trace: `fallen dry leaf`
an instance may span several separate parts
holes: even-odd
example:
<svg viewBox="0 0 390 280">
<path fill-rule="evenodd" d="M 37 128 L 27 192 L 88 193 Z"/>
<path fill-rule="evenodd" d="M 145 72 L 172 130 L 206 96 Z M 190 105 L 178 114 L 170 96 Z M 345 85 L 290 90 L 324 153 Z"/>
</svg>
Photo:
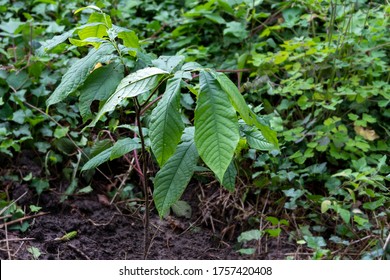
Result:
<svg viewBox="0 0 390 280">
<path fill-rule="evenodd" d="M 374 130 L 363 128 L 365 127 L 359 126 L 354 126 L 355 133 L 361 136 L 365 139 L 370 141 L 374 141 L 374 140 L 379 138 L 379 137 Z"/>
</svg>

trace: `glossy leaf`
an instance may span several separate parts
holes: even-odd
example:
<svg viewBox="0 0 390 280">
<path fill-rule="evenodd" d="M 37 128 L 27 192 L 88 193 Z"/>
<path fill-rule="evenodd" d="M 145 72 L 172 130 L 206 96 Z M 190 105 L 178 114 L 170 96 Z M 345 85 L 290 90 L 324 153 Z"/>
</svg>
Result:
<svg viewBox="0 0 390 280">
<path fill-rule="evenodd" d="M 185 57 L 183 56 L 161 56 L 157 59 L 152 61 L 153 65 L 170 73 L 171 73 L 183 62 Z"/>
<path fill-rule="evenodd" d="M 159 171 L 156 175 L 154 182 L 154 191 L 153 195 L 155 204 L 161 218 L 166 215 L 172 205 L 178 201 L 184 191 L 192 176 L 196 167 L 196 164 L 199 156 L 193 139 L 193 128 L 187 128 L 182 138 L 183 142 L 179 144 L 174 154 Z"/>
<path fill-rule="evenodd" d="M 52 39 L 45 41 L 40 48 L 36 50 L 36 54 L 39 56 L 43 56 L 46 52 L 52 49 L 58 45 L 64 42 L 69 38 L 71 37 L 75 30 L 76 29 L 73 29 L 53 37 Z"/>
<path fill-rule="evenodd" d="M 134 31 L 130 30 L 125 30 L 118 33 L 118 38 L 122 39 L 123 41 L 124 46 L 128 47 L 129 48 L 139 48 L 139 41 L 138 37 Z"/>
<path fill-rule="evenodd" d="M 236 86 L 225 74 L 221 73 L 217 73 L 213 72 L 223 90 L 227 93 L 235 109 L 240 115 L 243 120 L 249 125 L 256 126 L 261 132 L 263 136 L 269 143 L 274 145 L 276 149 L 278 146 L 278 141 L 276 136 L 276 132 L 266 125 L 260 122 L 257 117 L 248 106 L 244 98 L 241 94 Z"/>
<path fill-rule="evenodd" d="M 121 139 L 116 142 L 112 148 L 112 149 L 109 160 L 110 159 L 111 160 L 121 157 L 130 152 L 136 149 L 137 149 L 141 148 L 141 144 L 137 141 L 131 138 L 124 138 L 126 139 Z"/>
<path fill-rule="evenodd" d="M 83 171 L 95 168 L 103 163 L 108 161 L 110 158 L 112 147 L 111 147 L 104 150 L 95 156 L 85 163 L 81 171 Z"/>
<path fill-rule="evenodd" d="M 102 101 L 107 99 L 115 90 L 117 86 L 123 78 L 123 68 L 117 64 L 113 63 L 105 67 L 101 67 L 95 70 L 89 75 L 87 79 L 83 85 L 80 89 L 79 107 L 80 113 L 84 121 L 92 117 L 92 115 L 90 107 L 93 101 L 96 100 Z"/>
<path fill-rule="evenodd" d="M 82 85 L 87 78 L 90 73 L 98 62 L 104 63 L 116 57 L 113 53 L 115 49 L 111 44 L 102 44 L 99 49 L 92 49 L 88 54 L 88 55 L 74 63 L 65 74 L 62 79 L 59 85 L 45 103 L 48 107 L 59 102 L 63 100 L 70 94 L 74 92 L 78 87 Z"/>
<path fill-rule="evenodd" d="M 237 172 L 236 168 L 234 164 L 234 161 L 232 161 L 228 167 L 224 175 L 222 182 L 223 187 L 225 187 L 228 191 L 233 192 L 235 188 L 235 184 L 236 180 Z"/>
<path fill-rule="evenodd" d="M 166 90 L 161 100 L 151 114 L 150 133 L 151 144 L 152 150 L 160 166 L 163 166 L 166 161 L 171 157 L 174 152 L 183 132 L 184 126 L 179 110 L 180 102 L 180 92 L 182 79 L 182 75 L 179 73 L 174 77 L 168 80 Z"/>
<path fill-rule="evenodd" d="M 200 73 L 200 90 L 195 111 L 195 142 L 201 158 L 206 164 L 216 175 L 219 180 L 222 180 L 225 173 L 232 159 L 239 140 L 238 122 L 236 113 L 227 95 L 222 89 L 217 81 L 211 73 L 203 69 Z"/>
<path fill-rule="evenodd" d="M 256 127 L 251 127 L 245 124 L 242 124 L 242 130 L 245 136 L 250 147 L 257 150 L 265 151 L 269 151 L 275 148 L 273 144 L 269 143 L 262 134 Z"/>
<path fill-rule="evenodd" d="M 89 126 L 94 126 L 97 122 L 105 113 L 113 111 L 117 105 L 121 103 L 125 99 L 130 97 L 134 97 L 147 92 L 153 89 L 157 86 L 160 79 L 162 75 L 166 74 L 168 73 L 158 68 L 152 67 L 148 67 L 150 68 L 145 68 L 132 73 L 123 79 L 118 86 L 115 91 L 108 99 Z"/>
</svg>

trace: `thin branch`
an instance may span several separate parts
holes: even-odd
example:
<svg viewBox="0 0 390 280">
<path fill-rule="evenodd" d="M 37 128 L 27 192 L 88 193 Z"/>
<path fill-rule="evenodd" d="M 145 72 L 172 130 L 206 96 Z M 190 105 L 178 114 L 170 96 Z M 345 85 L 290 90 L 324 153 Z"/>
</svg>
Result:
<svg viewBox="0 0 390 280">
<path fill-rule="evenodd" d="M 383 251 L 387 252 L 386 251 L 390 243 L 390 232 L 389 235 L 388 234 L 387 238 L 383 247 Z"/>
<path fill-rule="evenodd" d="M 78 248 L 73 245 L 69 243 L 67 243 L 68 248 L 69 247 L 85 258 L 87 260 L 91 260 L 85 253 Z"/>
<path fill-rule="evenodd" d="M 28 193 L 27 191 L 24 193 L 11 203 L 7 206 L 3 208 L 0 212 L 0 216 L 1 215 L 14 204 Z"/>
<path fill-rule="evenodd" d="M 25 101 L 22 103 L 24 103 L 29 107 L 39 112 L 50 119 L 52 121 L 57 125 L 62 128 L 64 128 L 64 126 L 63 126 L 52 117 L 48 114 L 39 108 Z M 76 148 L 79 152 L 80 152 L 88 159 L 90 159 L 88 155 L 84 152 L 84 150 L 80 148 L 70 135 L 67 133 L 66 132 L 66 136 Z M 111 183 L 112 183 L 111 179 L 103 172 L 98 168 L 95 169 L 102 175 Z M 14 91 L 16 90 L 14 89 L 13 89 Z"/>
<path fill-rule="evenodd" d="M 144 115 L 145 112 L 154 104 L 161 99 L 163 95 L 161 95 L 159 96 L 149 103 L 143 107 L 143 108 L 140 113 L 141 116 Z"/>
<path fill-rule="evenodd" d="M 3 227 L 7 228 L 7 226 L 27 220 L 41 216 L 48 214 L 50 213 L 46 212 L 42 212 L 34 215 L 28 216 L 27 216 L 14 220 L 13 220 L 9 222 L 4 223 L 0 225 L 0 228 L 4 228 Z"/>
<path fill-rule="evenodd" d="M 6 222 L 4 225 L 5 225 L 5 238 L 7 239 L 5 239 L 8 256 L 8 259 L 11 260 L 11 256 L 9 244 L 8 237 L 8 230 Z"/>
<path fill-rule="evenodd" d="M 140 119 L 140 115 L 141 107 L 136 96 L 134 99 L 135 104 L 136 118 L 138 129 L 139 136 L 141 141 L 141 155 L 143 160 L 142 165 L 142 171 L 143 175 L 141 179 L 145 197 L 145 202 L 144 225 L 144 259 L 148 258 L 147 257 L 150 245 L 150 241 L 149 234 L 150 236 L 149 227 L 149 214 L 150 216 L 149 194 L 147 170 L 146 149 L 145 144 L 145 140 L 143 135 L 142 126 Z"/>
</svg>

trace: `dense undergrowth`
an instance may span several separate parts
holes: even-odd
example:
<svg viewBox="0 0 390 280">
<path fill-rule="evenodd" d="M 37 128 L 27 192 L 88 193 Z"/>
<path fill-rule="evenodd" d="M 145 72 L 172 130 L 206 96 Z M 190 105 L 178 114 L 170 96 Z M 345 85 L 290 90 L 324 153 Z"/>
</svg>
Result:
<svg viewBox="0 0 390 280">
<path fill-rule="evenodd" d="M 137 113 L 139 102 L 146 104 L 151 100 L 122 99 L 116 111 L 105 110 L 104 104 L 124 76 L 149 67 L 164 67 L 160 56 L 175 57 L 172 68 L 182 67 L 185 86 L 180 91 L 178 111 L 183 127 L 196 126 L 199 91 L 207 91 L 200 80 L 212 77 L 223 87 L 228 76 L 234 82 L 252 111 L 258 115 L 261 128 L 268 127 L 277 132 L 279 149 L 272 143 L 272 131 L 254 129 L 239 109 L 239 138 L 234 148 L 234 159 L 228 168 L 230 176 L 223 178 L 224 172 L 216 171 L 205 156 L 199 154 L 206 164 L 194 164 L 192 183 L 210 187 L 222 184 L 229 190 L 219 190 L 209 195 L 200 195 L 199 207 L 208 215 L 223 221 L 220 231 L 227 236 L 237 238 L 243 254 L 254 254 L 259 240 L 284 236 L 310 259 L 389 259 L 389 191 L 390 169 L 388 156 L 390 150 L 389 21 L 390 5 L 384 1 L 268 1 L 254 0 L 176 1 L 48 1 L 0 1 L 1 24 L 0 59 L 0 154 L 1 214 L 5 222 L 39 211 L 39 200 L 28 208 L 22 208 L 9 196 L 14 185 L 22 183 L 34 189 L 37 197 L 66 181 L 65 188 L 60 189 L 63 201 L 71 196 L 90 192 L 99 184 L 110 185 L 105 191 L 113 202 L 127 199 L 144 197 L 137 178 L 146 174 L 138 161 L 147 163 L 148 174 L 153 178 L 175 150 L 182 134 L 178 133 L 170 155 L 160 155 L 153 144 L 153 125 L 163 89 L 152 93 L 155 100 L 143 111 Z M 97 47 L 113 39 L 120 43 L 116 45 L 120 58 L 105 54 L 94 63 L 86 80 L 75 80 L 73 88 L 56 100 L 61 81 L 68 69 L 90 54 Z M 120 142 L 130 136 L 137 138 L 138 113 L 141 113 L 146 149 L 153 156 L 146 160 L 146 153 L 141 153 L 140 142 Z M 33 154 L 35 169 L 16 164 L 27 152 Z M 188 213 L 188 203 L 181 202 L 172 209 L 185 217 Z M 106 25 L 116 26 L 116 35 L 97 28 L 104 19 Z M 187 130 L 177 150 L 182 149 L 192 136 Z M 16 230 L 28 230 L 28 222 L 12 226 Z M 99 79 L 107 82 L 92 89 L 91 84 Z M 143 200 L 132 200 L 130 207 L 137 208 Z M 114 146 L 127 147 L 113 155 Z M 88 5 L 97 6 L 74 13 L 78 9 Z M 121 67 L 111 62 L 120 59 Z M 173 202 L 157 210 L 170 208 Z M 92 127 L 85 128 L 94 119 Z M 211 171 L 218 175 L 216 181 Z"/>
</svg>

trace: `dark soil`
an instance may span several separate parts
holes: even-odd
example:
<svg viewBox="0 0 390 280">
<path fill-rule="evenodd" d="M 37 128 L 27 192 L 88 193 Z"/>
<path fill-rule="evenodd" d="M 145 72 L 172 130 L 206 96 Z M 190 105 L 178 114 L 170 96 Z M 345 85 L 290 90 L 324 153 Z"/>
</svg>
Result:
<svg viewBox="0 0 390 280">
<path fill-rule="evenodd" d="M 113 207 L 109 207 L 91 199 L 79 199 L 71 204 L 62 206 L 62 210 L 44 215 L 33 219 L 29 228 L 25 234 L 18 231 L 9 231 L 7 236 L 10 255 L 14 259 L 31 259 L 32 255 L 26 250 L 32 246 L 38 248 L 42 254 L 38 259 L 143 259 L 144 229 L 142 219 L 137 215 L 123 214 Z M 222 240 L 208 228 L 195 226 L 189 221 L 172 218 L 161 220 L 155 216 L 151 217 L 151 233 L 152 241 L 147 259 L 241 259 L 248 258 L 237 253 L 234 248 L 234 243 Z M 251 257 L 265 259 L 276 259 L 286 257 L 273 241 L 268 246 L 268 252 Z M 1 244 L 0 259 L 9 259 L 7 251 L 5 231 L 2 227 L 1 232 Z M 55 240 L 72 231 L 77 231 L 77 237 L 68 241 Z"/>
<path fill-rule="evenodd" d="M 29 221 L 29 227 L 24 233 L 19 230 L 12 230 L 12 224 L 4 224 L 4 219 L 0 220 L 0 259 L 32 259 L 31 247 L 37 247 L 41 253 L 38 259 L 107 259 L 144 259 L 144 230 L 142 208 L 142 200 L 132 209 L 124 207 L 122 202 L 109 204 L 106 195 L 96 190 L 87 195 L 77 196 L 72 196 L 60 204 L 60 195 L 64 190 L 63 184 L 59 183 L 57 188 L 46 191 L 39 197 L 25 184 L 2 181 L 0 185 L 3 192 L 8 194 L 10 199 L 17 200 L 18 206 L 28 212 L 29 205 L 38 205 L 42 208 L 37 217 L 33 217 L 34 213 L 28 213 L 24 222 Z M 193 213 L 191 220 L 172 216 L 165 219 L 160 219 L 153 208 L 150 220 L 150 235 L 151 243 L 147 255 L 147 259 L 183 259 L 187 260 L 200 259 L 285 259 L 288 254 L 295 252 L 296 248 L 287 242 L 287 237 L 264 239 L 260 242 L 255 244 L 245 244 L 257 248 L 257 253 L 249 256 L 237 253 L 238 248 L 237 239 L 238 234 L 243 231 L 246 217 L 240 215 L 233 206 L 235 198 L 227 192 L 223 192 L 219 187 L 211 184 L 207 187 L 192 185 L 183 196 L 184 200 L 189 201 L 192 207 Z M 69 240 L 57 240 L 72 231 L 77 231 L 77 235 Z M 252 210 L 248 208 L 242 213 L 250 215 Z M 33 164 L 29 167 L 34 168 Z"/>
</svg>

